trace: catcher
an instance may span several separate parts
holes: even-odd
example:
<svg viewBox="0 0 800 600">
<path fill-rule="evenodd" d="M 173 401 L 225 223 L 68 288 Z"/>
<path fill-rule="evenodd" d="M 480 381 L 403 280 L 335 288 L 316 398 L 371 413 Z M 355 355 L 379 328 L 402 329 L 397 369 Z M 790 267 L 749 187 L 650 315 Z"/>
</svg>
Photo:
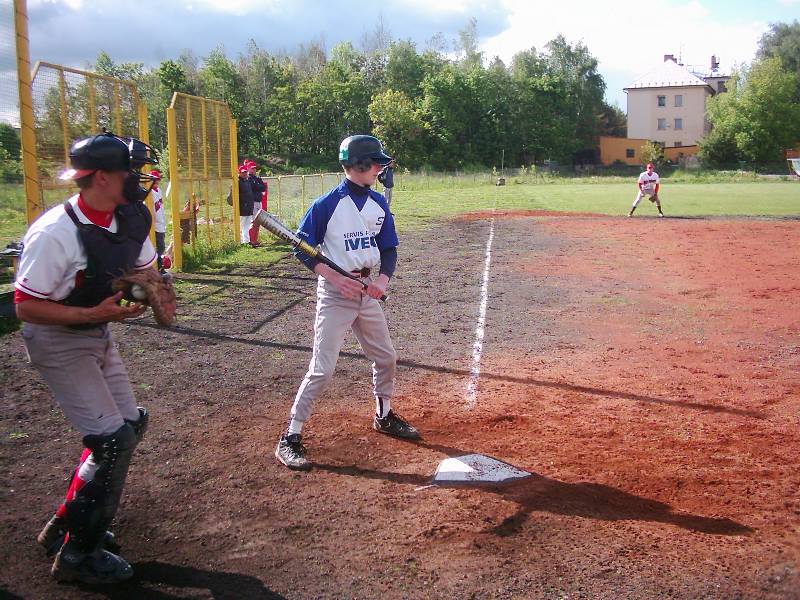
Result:
<svg viewBox="0 0 800 600">
<path fill-rule="evenodd" d="M 646 171 L 642 172 L 639 177 L 637 183 L 639 190 L 627 217 L 632 217 L 635 210 L 639 202 L 645 195 L 649 196 L 650 201 L 656 204 L 659 217 L 664 217 L 661 207 L 660 200 L 658 194 L 660 186 L 660 179 L 658 174 L 653 171 L 654 167 L 652 163 L 646 164 Z"/>
<path fill-rule="evenodd" d="M 68 420 L 81 435 L 85 447 L 64 501 L 37 538 L 55 557 L 51 572 L 58 581 L 76 580 L 87 583 L 115 583 L 131 578 L 133 571 L 126 560 L 108 550 L 118 548 L 108 530 L 118 508 L 131 458 L 147 427 L 148 412 L 136 404 L 133 391 L 107 323 L 137 317 L 147 310 L 143 300 L 123 303 L 125 283 L 114 283 L 113 276 L 134 270 L 130 280 L 143 288 L 130 288 L 131 297 L 149 294 L 160 323 L 172 322 L 176 303 L 169 282 L 165 282 L 153 267 L 157 254 L 148 236 L 152 219 L 142 200 L 147 194 L 140 184 L 152 179 L 131 168 L 132 144 L 106 132 L 74 143 L 70 152 L 71 168 L 60 177 L 75 181 L 80 192 L 42 215 L 26 232 L 15 285 L 16 313 L 23 324 L 22 335 L 31 364 L 38 370 Z"/>
</svg>

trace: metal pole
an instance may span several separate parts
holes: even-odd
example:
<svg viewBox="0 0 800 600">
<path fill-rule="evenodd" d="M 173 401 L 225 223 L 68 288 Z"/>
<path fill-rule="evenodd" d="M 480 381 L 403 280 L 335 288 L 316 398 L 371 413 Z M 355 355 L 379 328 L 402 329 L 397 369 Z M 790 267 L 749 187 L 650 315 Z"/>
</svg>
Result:
<svg viewBox="0 0 800 600">
<path fill-rule="evenodd" d="M 205 208 L 206 224 L 207 240 L 210 246 L 211 240 L 210 213 L 209 181 L 208 158 L 208 143 L 207 136 L 206 113 L 206 100 L 201 101 L 202 139 L 203 165 L 205 198 L 206 204 Z"/>
<path fill-rule="evenodd" d="M 192 132 L 192 123 L 190 98 L 186 96 L 186 130 L 188 173 L 190 205 L 189 208 L 193 224 L 194 222 L 195 209 L 194 202 L 194 185 L 193 170 L 192 143 L 193 139 Z M 194 245 L 196 241 L 196 235 L 192 235 L 190 244 Z"/>
<path fill-rule="evenodd" d="M 149 145 L 149 132 L 147 106 L 144 102 L 138 100 L 137 104 L 139 139 Z M 148 193 L 145 199 L 146 206 L 152 215 L 155 215 L 155 209 L 153 201 L 152 194 Z M 151 226 L 149 236 L 152 243 L 155 245 L 155 237 L 154 220 Z"/>
<path fill-rule="evenodd" d="M 234 238 L 237 243 L 241 243 L 239 220 L 240 216 L 238 182 L 238 170 L 237 166 L 238 158 L 238 147 L 236 121 L 235 119 L 230 119 L 230 161 L 232 190 L 233 210 L 234 215 L 233 220 Z"/>
<path fill-rule="evenodd" d="M 222 146 L 220 120 L 220 105 L 215 103 L 216 132 L 217 144 L 216 146 L 217 150 L 216 154 L 217 156 L 217 176 L 219 179 L 219 185 L 222 186 L 224 181 L 222 169 Z M 220 208 L 220 226 L 224 232 L 223 221 L 224 223 L 224 204 L 222 200 L 222 194 L 220 194 L 220 200 L 219 204 Z"/>
<path fill-rule="evenodd" d="M 179 272 L 182 268 L 182 243 L 180 221 L 180 199 L 179 172 L 177 146 L 178 142 L 175 115 L 175 109 L 171 107 L 166 109 L 167 119 L 168 149 L 169 161 L 169 173 L 171 212 L 172 216 L 173 268 Z"/>
<path fill-rule="evenodd" d="M 41 213 L 43 209 L 43 203 L 39 182 L 35 128 L 35 121 L 33 108 L 31 72 L 29 49 L 28 22 L 26 0 L 14 0 L 14 17 L 16 33 L 16 46 L 19 104 L 20 110 L 21 144 L 24 186 L 26 202 L 26 216 L 28 224 L 32 223 Z"/>
<path fill-rule="evenodd" d="M 119 82 L 115 80 L 114 85 L 114 108 L 115 126 L 114 130 L 117 135 L 126 135 L 122 130 L 121 110 L 120 103 L 120 89 Z"/>
<path fill-rule="evenodd" d="M 302 175 L 301 196 L 301 207 L 303 212 L 305 212 L 305 202 L 306 194 L 305 179 L 305 175 Z"/>
<path fill-rule="evenodd" d="M 94 134 L 98 132 L 96 112 L 96 93 L 94 79 L 93 77 L 87 77 L 88 106 L 89 114 L 89 125 L 91 133 Z"/>
<path fill-rule="evenodd" d="M 281 182 L 282 176 L 278 176 L 277 178 L 278 190 L 278 213 L 277 213 L 282 219 L 282 189 Z"/>
<path fill-rule="evenodd" d="M 58 70 L 59 78 L 60 106 L 60 112 L 62 128 L 62 138 L 64 154 L 64 162 L 65 166 L 69 166 L 69 145 L 68 124 L 68 120 L 66 100 L 66 84 L 63 70 Z"/>
</svg>

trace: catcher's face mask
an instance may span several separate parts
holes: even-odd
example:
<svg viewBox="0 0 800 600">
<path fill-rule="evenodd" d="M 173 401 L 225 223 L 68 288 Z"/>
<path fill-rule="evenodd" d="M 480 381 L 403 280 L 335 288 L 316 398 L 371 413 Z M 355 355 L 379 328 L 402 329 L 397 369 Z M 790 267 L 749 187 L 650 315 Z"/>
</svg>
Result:
<svg viewBox="0 0 800 600">
<path fill-rule="evenodd" d="M 139 202 L 143 201 L 152 188 L 156 181 L 156 177 L 134 170 L 130 170 L 126 176 L 123 187 L 123 196 L 127 202 Z"/>
</svg>

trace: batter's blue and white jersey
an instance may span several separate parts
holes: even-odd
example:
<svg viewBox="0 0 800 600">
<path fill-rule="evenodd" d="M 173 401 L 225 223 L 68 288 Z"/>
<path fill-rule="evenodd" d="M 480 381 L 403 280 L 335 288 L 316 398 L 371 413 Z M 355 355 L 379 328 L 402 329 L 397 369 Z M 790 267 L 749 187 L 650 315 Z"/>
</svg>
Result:
<svg viewBox="0 0 800 600">
<path fill-rule="evenodd" d="M 383 195 L 369 188 L 363 188 L 344 179 L 342 183 L 315 201 L 308 209 L 299 225 L 298 235 L 313 247 L 320 246 L 323 254 L 346 270 L 355 271 L 364 268 L 375 269 L 380 263 L 380 251 L 396 247 L 399 243 L 392 215 Z"/>
</svg>

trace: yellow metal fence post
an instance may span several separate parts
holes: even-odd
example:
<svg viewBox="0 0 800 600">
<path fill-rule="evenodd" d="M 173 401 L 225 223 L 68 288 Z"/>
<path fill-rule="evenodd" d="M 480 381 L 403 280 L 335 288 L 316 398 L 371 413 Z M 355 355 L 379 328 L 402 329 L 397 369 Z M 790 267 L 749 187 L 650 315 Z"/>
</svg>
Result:
<svg viewBox="0 0 800 600">
<path fill-rule="evenodd" d="M 304 213 L 305 211 L 306 189 L 305 184 L 305 175 L 302 176 L 301 193 L 301 208 Z"/>
<path fill-rule="evenodd" d="M 66 85 L 64 71 L 59 71 L 60 112 L 62 129 L 62 140 L 64 152 L 64 164 L 69 166 L 69 150 L 68 121 L 66 97 Z"/>
<path fill-rule="evenodd" d="M 282 190 L 281 181 L 282 177 L 278 175 L 277 179 L 278 195 L 278 216 L 282 219 Z"/>
<path fill-rule="evenodd" d="M 231 177 L 231 190 L 233 205 L 233 220 L 234 238 L 237 243 L 242 243 L 240 232 L 240 223 L 239 225 L 240 214 L 238 184 L 238 151 L 237 128 L 237 121 L 231 118 L 230 123 Z"/>
<path fill-rule="evenodd" d="M 207 131 L 206 116 L 206 101 L 204 100 L 201 104 L 202 138 L 203 166 L 205 210 L 206 225 L 207 241 L 210 246 L 211 243 L 210 209 L 209 186 L 208 153 Z"/>
<path fill-rule="evenodd" d="M 24 186 L 26 202 L 26 217 L 29 225 L 42 213 L 43 205 L 39 183 L 35 129 L 35 124 L 31 86 L 31 67 L 30 63 L 27 8 L 25 0 L 14 0 L 14 12 L 18 84 L 21 133 L 21 144 Z"/>
<path fill-rule="evenodd" d="M 168 147 L 169 161 L 170 198 L 172 219 L 173 268 L 179 272 L 182 268 L 182 245 L 180 215 L 180 192 L 179 171 L 177 147 L 177 132 L 174 108 L 166 108 L 167 120 L 168 138 L 171 142 Z"/>
<path fill-rule="evenodd" d="M 192 116 L 190 98 L 186 96 L 186 124 L 187 152 L 189 195 L 189 210 L 193 224 L 195 219 L 195 213 L 194 198 L 193 194 L 194 190 L 193 161 L 192 147 L 193 143 L 192 122 Z M 193 226 L 193 234 L 190 239 L 190 243 L 194 245 L 196 241 L 196 230 Z"/>
<path fill-rule="evenodd" d="M 140 102 L 138 105 L 138 121 L 139 139 L 149 145 L 149 129 L 147 107 L 146 103 Z M 155 216 L 155 209 L 153 201 L 152 194 L 148 193 L 145 199 L 146 206 L 153 217 Z M 149 235 L 151 241 L 155 246 L 155 231 L 154 227 L 155 223 L 154 218 L 151 227 Z M 150 170 L 150 166 L 146 165 L 141 168 Z"/>
<path fill-rule="evenodd" d="M 91 128 L 91 133 L 93 134 L 97 133 L 96 104 L 95 83 L 93 77 L 87 77 L 87 92 L 89 116 L 89 124 Z"/>
</svg>

